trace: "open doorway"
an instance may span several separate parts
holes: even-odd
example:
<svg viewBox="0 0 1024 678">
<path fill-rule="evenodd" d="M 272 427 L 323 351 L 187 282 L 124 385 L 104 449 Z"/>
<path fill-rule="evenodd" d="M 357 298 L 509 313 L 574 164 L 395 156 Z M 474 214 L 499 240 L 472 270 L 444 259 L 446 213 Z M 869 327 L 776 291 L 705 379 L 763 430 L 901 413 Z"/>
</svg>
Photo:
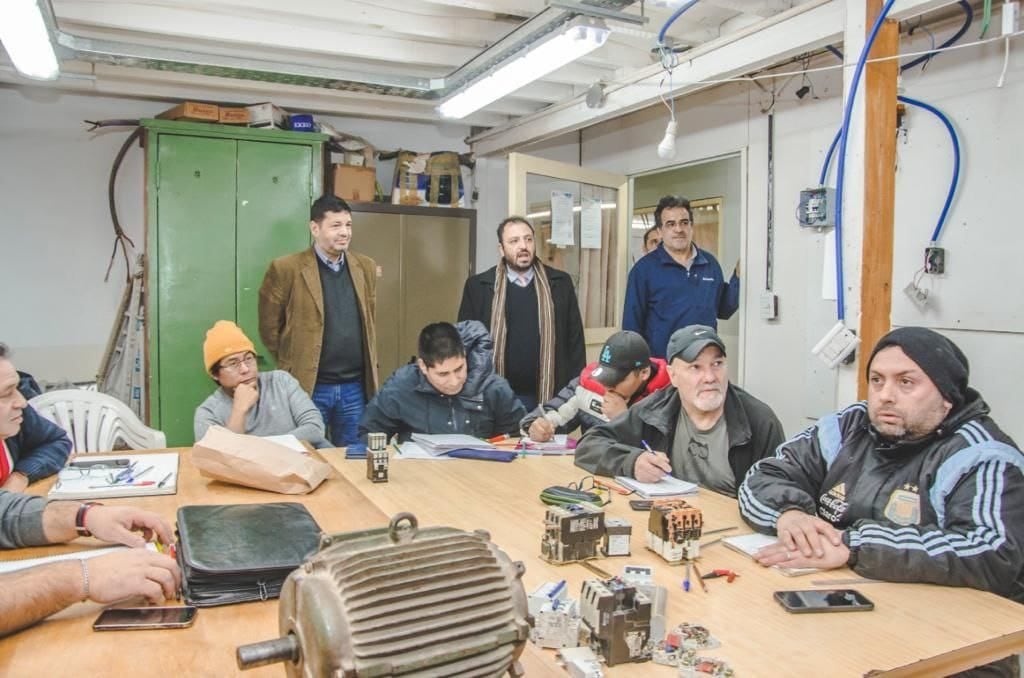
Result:
<svg viewBox="0 0 1024 678">
<path fill-rule="evenodd" d="M 643 235 L 654 223 L 654 210 L 661 196 L 672 194 L 690 199 L 695 224 L 694 239 L 698 247 L 712 253 L 720 263 L 724 277 L 728 280 L 741 255 L 742 229 L 744 206 L 743 158 L 740 153 L 658 171 L 633 177 L 633 211 L 629 242 L 629 258 L 630 266 L 644 254 Z M 746 296 L 741 293 L 740 308 L 729 320 L 718 320 L 718 332 L 725 343 L 731 366 L 731 378 L 739 383 L 742 372 L 741 327 L 740 321 Z"/>
</svg>

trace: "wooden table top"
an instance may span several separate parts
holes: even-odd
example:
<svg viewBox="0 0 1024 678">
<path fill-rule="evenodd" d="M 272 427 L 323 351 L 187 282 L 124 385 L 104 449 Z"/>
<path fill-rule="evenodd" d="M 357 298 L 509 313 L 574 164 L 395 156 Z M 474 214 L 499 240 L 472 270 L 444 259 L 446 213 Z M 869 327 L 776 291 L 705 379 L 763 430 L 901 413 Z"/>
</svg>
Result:
<svg viewBox="0 0 1024 678">
<path fill-rule="evenodd" d="M 765 568 L 719 544 L 703 549 L 698 563 L 703 572 L 726 567 L 741 573 L 734 583 L 709 579 L 707 594 L 696 583 L 688 593 L 681 588 L 683 567 L 666 563 L 643 546 L 647 514 L 630 511 L 625 497 L 615 495 L 606 515 L 627 519 L 633 526 L 631 556 L 596 560 L 595 565 L 617 576 L 625 564 L 653 565 L 657 582 L 669 588 L 666 625 L 690 622 L 706 625 L 723 645 L 704 654 L 727 660 L 739 676 L 859 676 L 876 671 L 895 676 L 946 674 L 1024 650 L 1024 606 L 975 590 L 918 584 L 871 583 L 856 587 L 876 604 L 874 612 L 796 615 L 786 613 L 771 597 L 775 590 L 813 588 L 811 581 L 854 577 L 848 569 L 793 578 Z M 365 461 L 346 460 L 339 449 L 320 452 L 340 472 L 307 496 L 280 495 L 207 480 L 188 462 L 188 450 L 182 450 L 178 495 L 114 500 L 155 510 L 171 522 L 179 505 L 295 501 L 303 502 L 325 531 L 344 531 L 385 526 L 390 516 L 405 510 L 416 515 L 421 526 L 443 525 L 465 529 L 487 529 L 496 545 L 527 566 L 523 581 L 528 593 L 545 581 L 567 580 L 571 597 L 578 598 L 582 581 L 596 576 L 581 565 L 554 566 L 539 559 L 545 507 L 537 497 L 543 487 L 578 480 L 585 474 L 569 458 L 529 457 L 512 462 L 392 460 L 388 484 L 374 484 L 365 478 Z M 44 622 L 0 642 L 0 673 L 7 675 L 51 675 L 214 676 L 238 675 L 234 654 L 237 645 L 277 637 L 277 601 L 200 609 L 194 627 L 182 630 L 94 633 L 90 627 L 101 606 L 92 603 L 76 605 Z M 704 511 L 704 530 L 737 525 L 735 534 L 747 532 L 734 500 L 707 492 L 688 499 Z M 528 676 L 566 676 L 554 661 L 554 652 L 528 644 L 522 659 Z M 70 545 L 0 552 L 0 559 L 36 557 L 97 545 L 94 539 L 79 539 Z M 674 676 L 673 669 L 648 662 L 607 668 L 608 676 Z M 271 665 L 243 673 L 249 676 L 282 676 L 282 667 Z M 42 481 L 29 490 L 43 494 L 52 482 Z"/>
</svg>

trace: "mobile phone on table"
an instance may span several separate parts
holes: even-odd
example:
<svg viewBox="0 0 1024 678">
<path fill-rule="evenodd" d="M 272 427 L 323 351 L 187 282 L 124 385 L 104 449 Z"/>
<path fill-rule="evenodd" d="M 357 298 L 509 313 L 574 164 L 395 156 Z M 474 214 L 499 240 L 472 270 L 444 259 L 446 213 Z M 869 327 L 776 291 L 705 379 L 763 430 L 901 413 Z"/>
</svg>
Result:
<svg viewBox="0 0 1024 678">
<path fill-rule="evenodd" d="M 195 619 L 197 608 L 193 606 L 154 606 L 152 607 L 136 607 L 110 608 L 103 610 L 92 626 L 95 631 L 162 629 L 169 629 L 186 628 L 192 625 Z"/>
<path fill-rule="evenodd" d="M 774 597 L 789 613 L 839 612 L 848 611 L 868 611 L 874 609 L 874 604 L 860 592 L 853 589 L 834 589 L 832 590 L 811 590 L 775 591 Z"/>
<path fill-rule="evenodd" d="M 639 500 L 635 499 L 629 501 L 630 508 L 636 511 L 648 511 L 652 508 L 653 502 L 652 500 Z"/>
</svg>

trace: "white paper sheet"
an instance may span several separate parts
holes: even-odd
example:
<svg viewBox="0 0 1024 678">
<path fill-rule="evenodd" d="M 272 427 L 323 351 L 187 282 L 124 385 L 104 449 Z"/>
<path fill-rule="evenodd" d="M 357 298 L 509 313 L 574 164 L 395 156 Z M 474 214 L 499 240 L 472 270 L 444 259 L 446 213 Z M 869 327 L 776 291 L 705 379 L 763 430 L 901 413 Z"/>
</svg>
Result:
<svg viewBox="0 0 1024 678">
<path fill-rule="evenodd" d="M 574 197 L 571 192 L 551 191 L 551 219 L 552 233 L 550 241 L 553 245 L 566 246 L 574 245 L 573 211 Z"/>
<path fill-rule="evenodd" d="M 601 249 L 601 233 L 602 229 L 601 208 L 601 200 L 596 198 L 585 198 L 582 200 L 581 217 L 581 235 L 580 244 L 582 249 Z"/>
</svg>

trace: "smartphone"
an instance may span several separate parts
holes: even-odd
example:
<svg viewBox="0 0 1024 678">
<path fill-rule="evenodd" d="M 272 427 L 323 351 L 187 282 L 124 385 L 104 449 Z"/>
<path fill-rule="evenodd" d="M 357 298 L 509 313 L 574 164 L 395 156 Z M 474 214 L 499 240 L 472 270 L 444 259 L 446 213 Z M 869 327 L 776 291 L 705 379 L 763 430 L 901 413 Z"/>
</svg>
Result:
<svg viewBox="0 0 1024 678">
<path fill-rule="evenodd" d="M 168 629 L 185 628 L 192 625 L 196 616 L 197 608 L 193 606 L 168 606 L 158 607 L 110 608 L 103 610 L 92 626 L 94 631 L 160 629 Z"/>
<path fill-rule="evenodd" d="M 774 597 L 789 613 L 833 612 L 850 611 L 868 611 L 874 609 L 874 604 L 858 591 L 851 589 L 838 589 L 834 590 L 815 590 L 775 591 Z"/>
<path fill-rule="evenodd" d="M 119 459 L 96 460 L 83 460 L 79 459 L 68 464 L 69 468 L 80 469 L 85 469 L 97 466 L 104 467 L 127 467 L 129 464 L 129 459 L 125 458 L 117 458 Z"/>
<path fill-rule="evenodd" d="M 629 500 L 629 504 L 631 508 L 636 511 L 648 511 L 652 508 L 653 502 L 652 500 Z"/>
</svg>

